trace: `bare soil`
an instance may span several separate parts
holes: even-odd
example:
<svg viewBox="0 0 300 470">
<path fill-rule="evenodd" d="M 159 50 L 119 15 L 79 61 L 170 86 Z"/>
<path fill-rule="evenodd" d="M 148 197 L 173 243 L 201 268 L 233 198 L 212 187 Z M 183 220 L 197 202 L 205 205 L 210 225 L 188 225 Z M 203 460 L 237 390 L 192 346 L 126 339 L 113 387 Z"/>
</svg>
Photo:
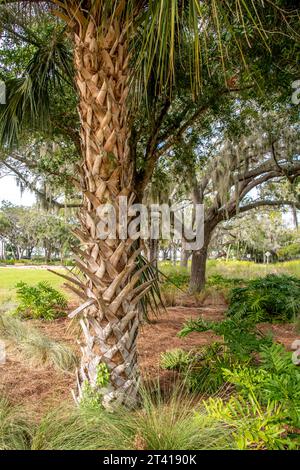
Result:
<svg viewBox="0 0 300 470">
<path fill-rule="evenodd" d="M 161 370 L 159 366 L 161 353 L 171 349 L 178 348 L 189 350 L 206 345 L 218 339 L 212 332 L 194 333 L 185 338 L 179 338 L 177 335 L 186 321 L 200 317 L 207 320 L 219 321 L 223 319 L 226 308 L 225 300 L 219 297 L 211 299 L 207 297 L 200 307 L 199 303 L 191 298 L 181 299 L 181 306 L 169 307 L 159 318 L 153 319 L 151 323 L 142 326 L 138 340 L 139 361 L 142 375 L 146 381 L 156 381 L 158 377 L 161 385 L 165 387 L 176 380 L 176 374 Z M 28 407 L 34 412 L 40 414 L 44 409 L 66 400 L 72 401 L 71 391 L 74 386 L 74 375 L 56 371 L 52 366 L 37 368 L 24 360 L 23 356 L 14 349 L 8 348 L 6 365 L 0 365 L 0 393 L 9 396 L 10 400 Z M 33 322 L 35 326 L 39 328 L 50 337 L 63 342 L 74 348 L 74 335 L 76 338 L 76 332 L 68 319 L 60 319 L 49 323 L 38 321 Z M 271 330 L 275 339 L 283 344 L 290 350 L 292 342 L 300 336 L 293 325 L 289 324 L 272 325 L 263 323 L 260 327 L 263 332 Z"/>
</svg>

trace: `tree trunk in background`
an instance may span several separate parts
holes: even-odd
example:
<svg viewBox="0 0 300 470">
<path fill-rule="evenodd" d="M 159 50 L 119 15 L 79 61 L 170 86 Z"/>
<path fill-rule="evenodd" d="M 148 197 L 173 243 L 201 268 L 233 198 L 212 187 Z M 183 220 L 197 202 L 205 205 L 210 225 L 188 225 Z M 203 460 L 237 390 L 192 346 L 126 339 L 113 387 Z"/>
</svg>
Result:
<svg viewBox="0 0 300 470">
<path fill-rule="evenodd" d="M 172 261 L 174 266 L 176 266 L 177 262 L 177 248 L 175 245 L 172 249 Z"/>
<path fill-rule="evenodd" d="M 209 221 L 206 221 L 204 228 L 204 241 L 202 249 L 196 251 L 192 251 L 191 275 L 190 282 L 190 291 L 194 293 L 198 293 L 204 289 L 206 280 L 206 265 L 208 253 L 208 249 L 214 227 L 216 226 L 216 218 L 210 216 Z"/>
<path fill-rule="evenodd" d="M 17 250 L 16 254 L 17 252 L 17 259 L 20 260 L 21 260 L 22 256 L 22 249 L 18 247 L 16 248 Z"/>
<path fill-rule="evenodd" d="M 205 244 L 201 250 L 195 251 L 192 252 L 191 274 L 190 283 L 190 291 L 193 293 L 199 293 L 205 287 L 206 277 L 206 264 L 208 252 L 208 244 Z"/>
<path fill-rule="evenodd" d="M 188 261 L 190 257 L 191 253 L 191 252 L 183 248 L 182 247 L 181 252 L 180 266 L 183 267 L 187 268 L 188 264 Z"/>
<path fill-rule="evenodd" d="M 81 399 L 87 386 L 91 387 L 106 408 L 117 402 L 134 405 L 137 399 L 139 372 L 138 374 L 136 343 L 139 323 L 138 302 L 150 285 L 138 285 L 143 268 L 136 272 L 136 259 L 142 250 L 133 248 L 134 241 L 130 239 L 120 240 L 118 232 L 115 239 L 100 240 L 97 234 L 98 223 L 105 219 L 98 209 L 104 204 L 112 204 L 116 211 L 117 227 L 119 220 L 120 196 L 126 196 L 128 204 L 128 212 L 135 198 L 133 190 L 133 165 L 130 157 L 128 115 L 125 103 L 128 92 L 128 54 L 125 33 L 116 19 L 108 23 L 107 30 L 97 27 L 97 21 L 89 16 L 83 24 L 80 15 L 73 11 L 68 13 L 77 24 L 74 28 L 75 38 L 75 59 L 76 81 L 79 93 L 79 112 L 81 120 L 82 163 L 80 167 L 81 185 L 83 191 L 84 201 L 80 216 L 81 228 L 74 231 L 83 246 L 76 251 L 75 259 L 85 281 L 73 279 L 73 289 L 83 300 L 83 305 L 71 313 L 71 317 L 79 315 L 84 339 L 81 345 L 82 357 L 81 364 L 77 374 L 78 392 L 77 400 Z M 101 369 L 104 364 L 109 374 L 109 383 L 99 386 Z"/>
<path fill-rule="evenodd" d="M 297 209 L 295 205 L 293 205 L 292 208 L 293 219 L 294 223 L 295 229 L 298 229 L 299 223 L 298 225 L 298 220 Z"/>
<path fill-rule="evenodd" d="M 45 247 L 45 260 L 46 264 L 50 262 L 51 262 L 52 254 L 52 247 L 47 243 Z"/>
<path fill-rule="evenodd" d="M 4 240 L 0 240 L 0 259 L 6 259 L 6 245 Z"/>
</svg>

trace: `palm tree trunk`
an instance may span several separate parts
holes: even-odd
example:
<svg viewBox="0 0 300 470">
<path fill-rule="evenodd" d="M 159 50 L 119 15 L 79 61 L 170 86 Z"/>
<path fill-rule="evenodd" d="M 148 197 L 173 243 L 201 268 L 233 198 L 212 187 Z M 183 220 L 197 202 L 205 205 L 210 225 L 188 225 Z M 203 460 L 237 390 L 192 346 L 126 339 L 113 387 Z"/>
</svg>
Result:
<svg viewBox="0 0 300 470">
<path fill-rule="evenodd" d="M 150 239 L 149 242 L 149 262 L 151 262 L 154 267 L 157 268 L 158 264 L 159 252 L 159 240 L 155 239 Z"/>
<path fill-rule="evenodd" d="M 91 16 L 84 25 L 75 28 L 75 58 L 76 82 L 79 94 L 79 111 L 81 122 L 81 133 L 82 163 L 79 169 L 84 200 L 80 215 L 81 228 L 75 231 L 82 244 L 82 248 L 76 251 L 76 262 L 84 277 L 84 282 L 74 279 L 72 289 L 78 293 L 85 303 L 70 316 L 81 315 L 80 323 L 83 331 L 83 341 L 81 345 L 82 359 L 78 374 L 78 401 L 83 397 L 86 384 L 92 388 L 101 399 L 104 406 L 109 407 L 116 401 L 131 404 L 136 403 L 139 377 L 137 362 L 136 341 L 138 332 L 139 318 L 137 305 L 147 286 L 137 286 L 142 271 L 135 272 L 136 259 L 142 249 L 133 249 L 133 239 L 120 239 L 118 232 L 115 239 L 100 240 L 97 234 L 97 227 L 103 218 L 98 209 L 104 204 L 112 204 L 116 211 L 117 225 L 119 220 L 120 196 L 127 196 L 128 209 L 135 198 L 132 188 L 133 170 L 129 146 L 130 130 L 128 124 L 128 112 L 126 106 L 126 98 L 128 91 L 128 62 L 129 58 L 124 31 L 116 20 L 110 23 L 106 31 L 98 27 Z M 109 383 L 104 386 L 99 377 L 102 369 L 98 366 L 104 363 L 109 373 Z"/>
</svg>

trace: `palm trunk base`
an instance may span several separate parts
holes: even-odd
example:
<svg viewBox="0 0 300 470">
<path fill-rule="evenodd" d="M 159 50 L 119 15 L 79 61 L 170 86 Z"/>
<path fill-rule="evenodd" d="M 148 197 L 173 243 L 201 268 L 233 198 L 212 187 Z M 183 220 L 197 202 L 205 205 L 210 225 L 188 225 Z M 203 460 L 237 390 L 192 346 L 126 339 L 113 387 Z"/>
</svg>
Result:
<svg viewBox="0 0 300 470">
<path fill-rule="evenodd" d="M 81 345 L 82 359 L 76 375 L 77 379 L 77 392 L 72 394 L 78 404 L 90 398 L 100 404 L 106 409 L 112 411 L 116 406 L 123 405 L 130 408 L 136 407 L 139 401 L 138 394 L 140 378 L 137 360 L 136 342 L 139 320 L 138 310 L 136 309 L 129 314 L 130 320 L 126 322 L 126 316 L 111 325 L 102 326 L 98 318 L 87 316 L 81 319 L 80 323 L 83 331 L 83 341 Z"/>
</svg>

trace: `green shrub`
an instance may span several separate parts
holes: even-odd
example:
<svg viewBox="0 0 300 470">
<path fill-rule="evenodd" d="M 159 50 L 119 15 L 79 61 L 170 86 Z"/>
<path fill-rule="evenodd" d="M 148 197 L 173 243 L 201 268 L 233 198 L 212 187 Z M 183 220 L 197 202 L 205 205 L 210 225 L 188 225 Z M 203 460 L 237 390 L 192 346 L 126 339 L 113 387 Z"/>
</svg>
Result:
<svg viewBox="0 0 300 470">
<path fill-rule="evenodd" d="M 50 320 L 63 316 L 65 314 L 65 310 L 67 306 L 67 301 L 64 295 L 52 287 L 46 282 L 40 282 L 34 286 L 30 286 L 23 282 L 21 282 L 16 285 L 17 289 L 17 297 L 20 302 L 16 310 L 16 313 L 28 318 Z"/>
<path fill-rule="evenodd" d="M 211 398 L 203 404 L 208 415 L 214 422 L 219 421 L 229 427 L 236 442 L 238 449 L 243 450 L 251 449 L 254 450 L 275 450 L 294 449 L 298 448 L 298 444 L 296 440 L 288 436 L 284 424 L 283 418 L 286 414 L 280 403 L 268 402 L 265 406 L 261 406 L 256 399 L 251 398 L 247 400 L 241 397 L 231 397 L 228 401 L 218 398 Z"/>
<path fill-rule="evenodd" d="M 186 369 L 185 378 L 185 382 L 189 390 L 196 393 L 215 394 L 225 383 L 223 372 L 224 367 L 230 369 L 236 365 L 238 361 L 231 353 L 218 342 L 215 342 L 210 345 L 204 347 L 199 355 L 196 355 L 189 368 Z"/>
<path fill-rule="evenodd" d="M 287 321 L 295 320 L 300 311 L 300 280 L 295 277 L 284 275 L 280 275 L 270 274 L 264 278 L 256 279 L 249 281 L 245 287 L 240 287 L 232 289 L 230 299 L 230 303 L 228 311 L 228 316 L 242 318 L 247 318 L 255 322 L 261 322 L 266 321 L 270 322 Z"/>
<path fill-rule="evenodd" d="M 291 353 L 286 352 L 283 346 L 275 343 L 270 346 L 261 346 L 260 361 L 258 368 L 253 365 L 242 366 L 229 370 L 224 370 L 224 378 L 229 382 L 235 385 L 239 393 L 246 397 L 251 397 L 257 400 L 264 405 L 270 402 L 275 402 L 280 403 L 285 414 L 285 423 L 300 428 L 300 370 L 292 361 Z"/>
<path fill-rule="evenodd" d="M 5 259 L 0 259 L 0 265 L 14 265 L 16 261 L 13 259 L 9 259 L 3 260 Z"/>
<path fill-rule="evenodd" d="M 184 351 L 184 350 L 177 348 L 179 349 L 175 349 L 167 351 L 161 355 L 161 359 L 160 364 L 163 369 L 172 370 L 179 370 L 184 368 L 188 365 L 190 364 L 191 360 L 192 353 Z"/>
<path fill-rule="evenodd" d="M 232 367 L 238 362 L 231 353 L 218 342 L 214 342 L 195 351 L 186 352 L 182 350 L 178 349 L 164 353 L 161 358 L 161 366 L 163 369 L 176 370 L 182 373 L 184 383 L 190 391 L 197 393 L 215 393 L 225 382 L 223 374 L 223 369 Z"/>
<path fill-rule="evenodd" d="M 293 243 L 279 249 L 277 252 L 279 259 L 284 260 L 290 260 L 294 259 L 298 257 L 299 259 L 300 255 L 300 243 Z"/>
<path fill-rule="evenodd" d="M 266 344 L 271 344 L 272 340 L 270 336 L 263 335 L 260 331 L 256 330 L 252 321 L 243 319 L 235 318 L 227 319 L 221 322 L 213 322 L 205 321 L 201 318 L 196 320 L 192 320 L 186 323 L 181 331 L 180 330 L 179 336 L 183 337 L 193 332 L 203 332 L 211 330 L 216 334 L 223 337 L 223 342 L 230 352 L 232 354 L 238 359 L 242 361 L 250 359 L 252 353 L 260 350 L 261 345 Z"/>
<path fill-rule="evenodd" d="M 222 342 L 216 342 L 201 349 L 199 353 L 190 355 L 188 364 L 183 370 L 185 375 L 184 380 L 190 390 L 202 393 L 214 393 L 224 385 L 227 380 L 224 374 L 224 369 L 233 370 L 240 365 L 248 364 L 255 360 L 255 353 L 259 352 L 263 345 L 271 346 L 272 340 L 270 336 L 266 336 L 255 329 L 255 325 L 251 322 L 243 319 L 230 318 L 220 322 L 207 322 L 202 319 L 192 320 L 186 323 L 179 334 L 182 338 L 192 332 L 203 332 L 211 330 L 217 335 L 222 337 Z"/>
</svg>

